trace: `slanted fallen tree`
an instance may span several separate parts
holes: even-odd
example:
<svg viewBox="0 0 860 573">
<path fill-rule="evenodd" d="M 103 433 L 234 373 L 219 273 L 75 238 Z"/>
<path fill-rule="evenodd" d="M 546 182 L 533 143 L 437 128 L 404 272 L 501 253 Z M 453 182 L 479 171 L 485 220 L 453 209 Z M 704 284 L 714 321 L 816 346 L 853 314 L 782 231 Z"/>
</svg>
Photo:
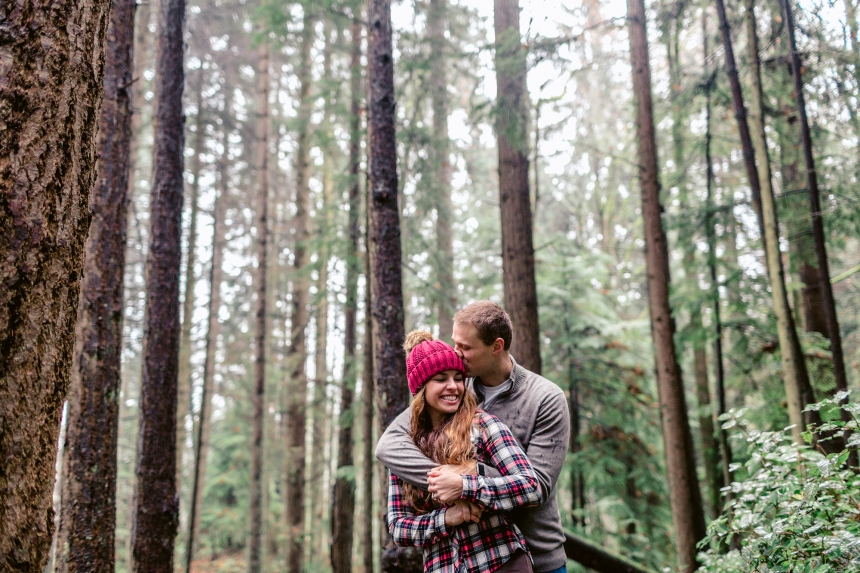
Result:
<svg viewBox="0 0 860 573">
<path fill-rule="evenodd" d="M 612 553 L 596 543 L 565 530 L 565 538 L 564 549 L 568 558 L 599 573 L 655 573 L 651 570 L 636 564 L 622 556 Z"/>
</svg>

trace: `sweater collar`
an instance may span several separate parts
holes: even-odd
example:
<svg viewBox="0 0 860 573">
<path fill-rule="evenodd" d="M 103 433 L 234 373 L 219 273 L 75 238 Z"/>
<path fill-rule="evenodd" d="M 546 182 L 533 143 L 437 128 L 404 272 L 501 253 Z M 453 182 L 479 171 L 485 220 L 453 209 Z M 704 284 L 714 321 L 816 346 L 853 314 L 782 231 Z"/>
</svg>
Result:
<svg viewBox="0 0 860 573">
<path fill-rule="evenodd" d="M 512 364 L 512 370 L 509 379 L 513 382 L 508 390 L 499 396 L 508 396 L 517 390 L 525 377 L 525 372 L 523 368 L 519 366 L 513 356 L 510 356 Z M 476 382 L 481 383 L 480 376 L 471 378 L 472 387 L 476 394 L 478 394 L 482 402 L 483 399 L 483 394 L 479 392 L 475 383 Z"/>
</svg>

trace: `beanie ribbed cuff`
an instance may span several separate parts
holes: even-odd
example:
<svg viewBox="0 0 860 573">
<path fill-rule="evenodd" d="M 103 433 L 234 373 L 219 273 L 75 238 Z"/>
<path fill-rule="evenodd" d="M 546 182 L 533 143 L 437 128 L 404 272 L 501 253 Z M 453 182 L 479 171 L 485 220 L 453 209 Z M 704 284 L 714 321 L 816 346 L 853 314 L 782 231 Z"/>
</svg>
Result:
<svg viewBox="0 0 860 573">
<path fill-rule="evenodd" d="M 464 374 L 465 370 L 463 362 L 451 346 L 440 340 L 427 340 L 414 347 L 407 358 L 407 378 L 410 391 L 414 396 L 426 382 L 439 373 L 448 370 L 456 370 Z"/>
</svg>

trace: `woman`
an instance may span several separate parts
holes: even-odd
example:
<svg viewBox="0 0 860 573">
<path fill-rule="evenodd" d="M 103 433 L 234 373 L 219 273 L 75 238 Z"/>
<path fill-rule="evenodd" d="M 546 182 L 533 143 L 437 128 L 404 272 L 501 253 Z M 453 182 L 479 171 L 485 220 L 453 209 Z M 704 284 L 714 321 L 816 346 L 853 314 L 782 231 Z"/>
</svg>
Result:
<svg viewBox="0 0 860 573">
<path fill-rule="evenodd" d="M 424 331 L 414 331 L 407 336 L 404 346 L 407 353 L 407 379 L 413 397 L 412 406 L 411 436 L 418 448 L 428 457 L 441 465 L 468 466 L 478 461 L 497 468 L 502 477 L 495 478 L 463 474 L 463 496 L 451 506 L 441 505 L 426 492 L 407 484 L 392 474 L 389 485 L 388 517 L 389 531 L 397 545 L 423 547 L 425 572 L 467 573 L 488 572 L 510 573 L 531 572 L 531 560 L 525 540 L 517 527 L 502 513 L 515 507 L 537 505 L 542 502 L 537 478 L 527 458 L 508 428 L 494 416 L 478 410 L 474 396 L 465 387 L 464 364 L 453 348 Z"/>
</svg>

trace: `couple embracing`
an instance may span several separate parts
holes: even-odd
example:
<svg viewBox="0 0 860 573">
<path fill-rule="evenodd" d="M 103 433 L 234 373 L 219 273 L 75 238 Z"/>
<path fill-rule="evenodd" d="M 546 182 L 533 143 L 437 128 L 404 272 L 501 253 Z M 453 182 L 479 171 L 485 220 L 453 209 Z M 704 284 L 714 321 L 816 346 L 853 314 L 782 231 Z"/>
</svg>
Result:
<svg viewBox="0 0 860 573">
<path fill-rule="evenodd" d="M 518 365 L 509 352 L 513 331 L 507 312 L 493 302 L 478 301 L 460 310 L 454 317 L 453 339 L 455 348 L 423 331 L 411 332 L 406 339 L 408 385 L 413 397 L 410 407 L 396 418 L 379 441 L 375 455 L 390 471 L 387 519 L 390 533 L 398 546 L 422 546 L 425 572 L 466 573 L 563 573 L 566 569 L 564 539 L 556 497 L 556 483 L 565 459 L 570 432 L 568 407 L 561 388 Z"/>
</svg>

